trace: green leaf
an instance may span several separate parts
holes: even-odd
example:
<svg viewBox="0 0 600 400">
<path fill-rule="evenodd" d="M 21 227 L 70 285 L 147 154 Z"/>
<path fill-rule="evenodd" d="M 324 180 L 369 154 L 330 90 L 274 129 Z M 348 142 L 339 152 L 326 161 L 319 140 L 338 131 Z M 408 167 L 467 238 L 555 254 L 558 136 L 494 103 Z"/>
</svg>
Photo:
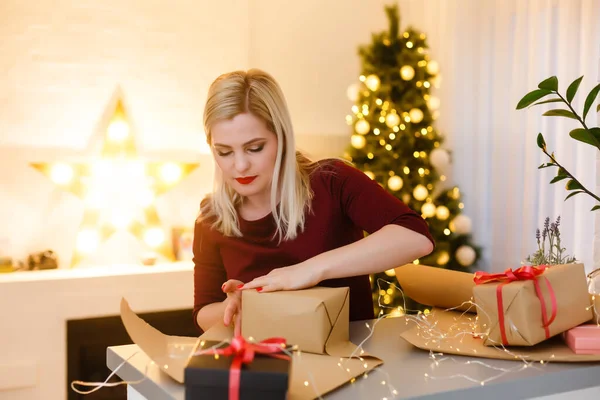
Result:
<svg viewBox="0 0 600 400">
<path fill-rule="evenodd" d="M 597 105 L 596 112 L 600 112 L 600 103 Z"/>
<path fill-rule="evenodd" d="M 539 133 L 537 137 L 537 143 L 538 147 L 544 150 L 545 150 L 546 146 L 546 143 L 542 134 L 543 133 Z"/>
<path fill-rule="evenodd" d="M 551 76 L 553 77 L 548 78 L 540 83 L 538 86 L 541 89 L 556 91 L 558 90 L 558 80 L 556 76 Z"/>
<path fill-rule="evenodd" d="M 584 189 L 584 187 L 573 179 L 572 179 L 568 181 L 565 187 L 568 190 Z"/>
<path fill-rule="evenodd" d="M 595 206 L 590 210 L 593 211 L 600 209 L 600 205 L 597 205 Z"/>
<path fill-rule="evenodd" d="M 568 176 L 566 175 L 557 175 L 557 176 L 553 178 L 550 182 L 550 184 L 553 184 L 564 179 L 568 178 Z"/>
<path fill-rule="evenodd" d="M 537 168 L 540 169 L 547 168 L 552 166 L 555 164 L 551 163 L 544 163 L 546 164 L 542 164 Z"/>
<path fill-rule="evenodd" d="M 547 95 L 552 93 L 552 92 L 548 90 L 537 89 L 533 91 L 528 93 L 521 99 L 517 105 L 516 109 L 518 110 L 527 107 L 533 103 Z"/>
<path fill-rule="evenodd" d="M 570 111 L 562 109 L 557 109 L 553 110 L 549 110 L 542 115 L 547 116 L 560 116 L 570 118 L 577 120 L 578 120 L 577 116 Z"/>
<path fill-rule="evenodd" d="M 584 191 L 577 191 L 570 193 L 567 197 L 566 195 L 565 201 L 569 199 L 571 197 L 576 195 L 580 193 L 584 193 Z"/>
<path fill-rule="evenodd" d="M 599 84 L 591 90 L 587 97 L 585 101 L 583 116 L 583 120 L 585 121 L 585 119 L 589 110 L 593 104 L 595 100 L 595 99 L 600 91 L 600 84 Z"/>
<path fill-rule="evenodd" d="M 567 99 L 569 103 L 571 102 L 576 94 L 576 93 L 583 78 L 583 76 L 581 76 L 581 77 L 572 82 L 569 86 L 567 90 Z"/>
<path fill-rule="evenodd" d="M 537 102 L 532 105 L 538 105 L 550 103 L 563 102 L 564 102 L 563 99 L 557 98 L 553 98 L 555 99 L 551 99 Z"/>
<path fill-rule="evenodd" d="M 578 128 L 573 130 L 568 134 L 574 139 L 586 143 L 599 148 L 600 150 L 600 128 L 596 127 L 587 130 L 583 128 Z"/>
</svg>

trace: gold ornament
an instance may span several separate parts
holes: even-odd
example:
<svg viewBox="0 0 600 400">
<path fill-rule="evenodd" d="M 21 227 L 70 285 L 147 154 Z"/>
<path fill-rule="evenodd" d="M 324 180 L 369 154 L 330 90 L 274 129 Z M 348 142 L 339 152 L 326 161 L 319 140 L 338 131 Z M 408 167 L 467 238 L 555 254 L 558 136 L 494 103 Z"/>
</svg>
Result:
<svg viewBox="0 0 600 400">
<path fill-rule="evenodd" d="M 439 64 L 435 61 L 429 61 L 427 65 L 427 72 L 432 75 L 437 75 L 439 72 Z"/>
<path fill-rule="evenodd" d="M 436 213 L 436 217 L 440 220 L 445 220 L 449 217 L 450 213 L 448 208 L 446 206 L 440 205 L 442 206 L 438 206 L 435 213 Z"/>
<path fill-rule="evenodd" d="M 360 134 L 363 135 L 367 134 L 370 130 L 370 123 L 363 119 L 360 119 L 356 122 L 355 127 L 355 131 Z"/>
<path fill-rule="evenodd" d="M 375 91 L 379 88 L 380 84 L 380 80 L 377 75 L 372 74 L 366 77 L 365 84 L 370 91 Z"/>
<path fill-rule="evenodd" d="M 414 188 L 413 192 L 413 196 L 416 200 L 421 201 L 425 200 L 427 197 L 429 193 L 426 187 L 420 184 Z"/>
<path fill-rule="evenodd" d="M 411 122 L 416 123 L 420 123 L 423 119 L 424 116 L 422 111 L 421 110 L 417 108 L 414 108 L 409 111 L 409 115 Z"/>
<path fill-rule="evenodd" d="M 467 216 L 463 214 L 460 214 L 451 221 L 449 225 L 450 230 L 458 234 L 468 234 L 471 232 L 472 224 L 471 219 Z"/>
<path fill-rule="evenodd" d="M 394 175 L 388 179 L 388 186 L 392 191 L 396 191 L 400 190 L 403 186 L 403 182 L 402 178 L 396 175 Z"/>
<path fill-rule="evenodd" d="M 471 247 L 467 245 L 461 245 L 456 251 L 455 256 L 457 260 L 462 266 L 466 267 L 472 265 L 476 258 L 476 254 L 475 250 Z"/>
<path fill-rule="evenodd" d="M 366 144 L 366 140 L 364 136 L 355 134 L 351 136 L 351 144 L 354 148 L 359 149 L 360 149 L 364 148 Z"/>
<path fill-rule="evenodd" d="M 436 206 L 432 203 L 424 203 L 421 209 L 422 214 L 425 218 L 429 218 L 433 217 L 436 213 Z"/>
<path fill-rule="evenodd" d="M 409 81 L 414 78 L 415 74 L 415 71 L 412 66 L 406 65 L 400 69 L 400 75 L 403 80 L 408 81 Z"/>
<path fill-rule="evenodd" d="M 386 118 L 385 122 L 388 127 L 392 128 L 400 123 L 400 117 L 395 113 L 391 113 L 387 115 Z"/>
</svg>

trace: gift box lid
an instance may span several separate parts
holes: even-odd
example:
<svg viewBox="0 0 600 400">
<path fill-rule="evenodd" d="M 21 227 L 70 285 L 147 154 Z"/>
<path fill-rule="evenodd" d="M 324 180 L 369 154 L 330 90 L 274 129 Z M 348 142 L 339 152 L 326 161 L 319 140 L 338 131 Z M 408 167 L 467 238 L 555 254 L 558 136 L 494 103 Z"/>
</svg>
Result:
<svg viewBox="0 0 600 400">
<path fill-rule="evenodd" d="M 569 347 L 582 350 L 600 350 L 600 326 L 593 324 L 584 324 L 571 329 L 565 332 L 565 338 Z"/>
<path fill-rule="evenodd" d="M 273 357 L 266 355 L 256 354 L 252 363 L 242 365 L 240 381 L 240 387 L 245 389 L 277 391 L 287 391 L 291 364 L 291 360 Z M 221 387 L 228 387 L 230 369 L 233 357 L 220 355 L 216 357 L 212 354 L 205 354 L 191 356 L 185 370 L 185 385 Z M 219 344 L 207 341 L 204 349 Z M 225 343 L 214 348 L 225 347 L 229 345 Z"/>
</svg>

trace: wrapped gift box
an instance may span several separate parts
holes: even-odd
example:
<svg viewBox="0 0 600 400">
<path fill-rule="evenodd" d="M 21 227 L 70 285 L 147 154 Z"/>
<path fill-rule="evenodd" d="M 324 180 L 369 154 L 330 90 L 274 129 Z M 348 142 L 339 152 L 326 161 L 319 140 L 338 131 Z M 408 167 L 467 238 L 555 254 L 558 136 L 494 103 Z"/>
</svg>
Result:
<svg viewBox="0 0 600 400">
<path fill-rule="evenodd" d="M 600 326 L 593 324 L 584 324 L 564 332 L 563 337 L 569 348 L 576 354 L 600 354 Z"/>
<path fill-rule="evenodd" d="M 254 358 L 250 363 L 242 364 L 239 383 L 239 400 L 285 400 L 287 396 L 291 362 L 289 358 L 284 359 L 261 354 L 255 354 Z M 223 400 L 229 399 L 230 378 L 233 356 L 229 356 L 209 354 L 201 354 L 191 356 L 185 370 L 184 380 L 186 400 L 206 399 Z M 230 345 L 228 343 L 207 341 L 203 343 L 203 349 L 222 349 Z"/>
<path fill-rule="evenodd" d="M 547 267 L 543 273 L 535 278 L 538 282 L 542 296 L 538 296 L 533 280 L 517 280 L 504 283 L 508 280 L 493 281 L 477 285 L 472 289 L 477 309 L 479 329 L 484 335 L 484 345 L 497 346 L 503 344 L 501 331 L 503 324 L 507 345 L 524 346 L 532 346 L 560 333 L 591 320 L 592 314 L 585 271 L 583 264 L 566 264 Z M 545 314 L 549 321 L 554 313 L 555 319 L 545 329 L 542 307 L 545 307 Z M 556 310 L 553 309 L 552 292 L 556 300 Z M 499 294 L 501 294 L 502 306 L 500 311 Z M 501 323 L 501 315 L 505 321 Z"/>
</svg>

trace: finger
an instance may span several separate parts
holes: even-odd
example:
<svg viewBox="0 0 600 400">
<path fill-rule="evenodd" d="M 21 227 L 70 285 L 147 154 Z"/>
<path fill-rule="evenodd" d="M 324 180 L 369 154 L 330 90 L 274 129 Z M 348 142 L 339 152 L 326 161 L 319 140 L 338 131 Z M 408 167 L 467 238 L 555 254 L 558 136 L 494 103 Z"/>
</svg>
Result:
<svg viewBox="0 0 600 400">
<path fill-rule="evenodd" d="M 264 293 L 271 292 L 279 291 L 283 290 L 283 287 L 274 283 L 270 283 L 257 289 L 260 293 Z"/>
<path fill-rule="evenodd" d="M 238 308 L 236 302 L 235 301 L 229 303 L 224 312 L 224 317 L 223 321 L 225 326 L 229 326 Z"/>
<path fill-rule="evenodd" d="M 268 285 L 271 279 L 272 278 L 270 278 L 266 276 L 262 276 L 262 277 L 255 278 L 255 279 L 245 284 L 242 289 L 244 290 L 251 289 L 256 289 Z"/>
<path fill-rule="evenodd" d="M 243 282 L 234 279 L 230 279 L 223 284 L 222 287 L 223 292 L 227 293 L 231 293 L 236 291 L 240 285 L 243 285 Z"/>
</svg>

